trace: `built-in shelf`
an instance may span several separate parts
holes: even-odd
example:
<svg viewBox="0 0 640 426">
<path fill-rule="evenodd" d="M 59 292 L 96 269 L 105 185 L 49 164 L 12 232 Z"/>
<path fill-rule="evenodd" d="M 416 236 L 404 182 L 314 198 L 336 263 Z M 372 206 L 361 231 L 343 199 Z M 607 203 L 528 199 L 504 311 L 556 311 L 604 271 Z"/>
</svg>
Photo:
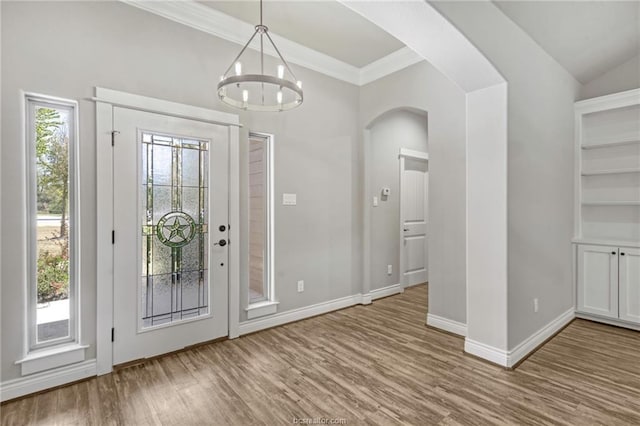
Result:
<svg viewBox="0 0 640 426">
<path fill-rule="evenodd" d="M 584 144 L 580 147 L 585 150 L 592 149 L 604 148 L 620 146 L 640 144 L 640 139 L 635 138 L 633 139 L 627 139 L 608 142 L 592 144 Z"/>
<path fill-rule="evenodd" d="M 576 130 L 575 134 L 574 193 L 575 208 L 573 269 L 574 273 L 576 310 L 578 316 L 619 326 L 640 329 L 640 318 L 634 310 L 640 289 L 640 280 L 634 272 L 637 268 L 637 257 L 640 253 L 640 166 L 640 88 L 579 102 L 575 107 Z"/>
<path fill-rule="evenodd" d="M 612 169 L 608 170 L 588 171 L 582 171 L 582 176 L 587 176 L 608 175 L 621 174 L 640 173 L 640 168 L 629 168 L 627 169 Z"/>
<path fill-rule="evenodd" d="M 584 201 L 583 200 L 582 205 L 587 206 L 640 206 L 640 201 Z"/>
</svg>

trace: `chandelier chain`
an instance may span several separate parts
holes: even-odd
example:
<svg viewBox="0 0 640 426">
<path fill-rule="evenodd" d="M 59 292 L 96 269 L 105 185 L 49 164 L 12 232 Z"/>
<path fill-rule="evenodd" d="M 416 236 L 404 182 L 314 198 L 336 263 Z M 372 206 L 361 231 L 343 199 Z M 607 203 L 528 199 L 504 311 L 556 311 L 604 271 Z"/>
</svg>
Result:
<svg viewBox="0 0 640 426">
<path fill-rule="evenodd" d="M 264 32 L 274 48 L 280 59 L 283 63 L 289 72 L 292 76 L 294 80 L 298 80 L 297 79 L 295 75 L 291 69 L 288 63 L 283 57 L 279 50 L 270 36 L 268 32 Z"/>
<path fill-rule="evenodd" d="M 231 63 L 224 73 L 223 75 L 226 76 L 232 68 L 237 61 L 242 55 L 253 40 L 258 32 L 258 30 L 256 30 L 251 37 L 248 42 L 247 42 L 239 53 Z"/>
</svg>

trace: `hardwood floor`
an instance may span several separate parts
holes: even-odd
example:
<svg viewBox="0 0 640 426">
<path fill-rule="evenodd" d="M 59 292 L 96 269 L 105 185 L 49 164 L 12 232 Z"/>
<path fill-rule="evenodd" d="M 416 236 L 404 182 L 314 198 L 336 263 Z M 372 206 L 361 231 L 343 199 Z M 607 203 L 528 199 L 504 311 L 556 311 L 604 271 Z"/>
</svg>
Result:
<svg viewBox="0 0 640 426">
<path fill-rule="evenodd" d="M 232 340 L 202 346 L 70 386 L 8 403 L 1 407 L 1 425 L 157 425 L 205 425 L 292 424 L 295 419 L 317 418 L 344 419 L 347 424 L 479 425 L 500 424 L 640 425 L 640 333 L 579 320 L 575 321 L 514 371 L 508 371 L 463 354 L 463 339 L 424 326 L 427 302 L 426 286 L 408 289 L 404 294 L 376 301 L 370 306 L 358 306 Z"/>
</svg>

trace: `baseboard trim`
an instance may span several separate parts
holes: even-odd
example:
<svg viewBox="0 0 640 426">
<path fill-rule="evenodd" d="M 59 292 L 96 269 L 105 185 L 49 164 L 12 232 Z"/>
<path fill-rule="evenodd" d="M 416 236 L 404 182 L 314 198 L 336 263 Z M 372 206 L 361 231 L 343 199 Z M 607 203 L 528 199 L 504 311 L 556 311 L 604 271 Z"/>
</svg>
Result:
<svg viewBox="0 0 640 426">
<path fill-rule="evenodd" d="M 538 349 L 542 345 L 566 326 L 575 318 L 575 311 L 573 307 L 562 314 L 519 344 L 514 348 L 508 352 L 508 367 L 514 367 Z"/>
<path fill-rule="evenodd" d="M 640 331 L 640 324 L 636 324 L 624 321 L 600 316 L 581 312 L 576 312 L 576 318 L 597 322 L 603 323 L 608 325 L 630 329 Z"/>
<path fill-rule="evenodd" d="M 96 360 L 89 360 L 80 363 L 62 367 L 47 371 L 7 381 L 0 384 L 0 401 L 4 402 L 13 399 L 71 383 L 97 375 L 97 371 Z"/>
<path fill-rule="evenodd" d="M 239 335 L 244 335 L 308 318 L 362 303 L 362 294 L 354 295 L 319 303 L 305 307 L 292 310 L 253 320 L 244 321 L 239 324 Z"/>
<path fill-rule="evenodd" d="M 255 319 L 244 321 L 239 324 L 239 334 L 240 336 L 260 331 L 293 322 L 298 321 L 360 304 L 365 305 L 371 304 L 372 300 L 378 299 L 398 294 L 403 292 L 403 288 L 399 283 L 379 289 L 373 290 L 365 294 L 358 294 L 319 303 L 305 307 L 295 309 Z"/>
<path fill-rule="evenodd" d="M 361 304 L 366 305 L 368 305 L 372 303 L 372 297 L 371 293 L 366 293 L 368 294 L 362 294 L 362 297 Z"/>
<path fill-rule="evenodd" d="M 508 352 L 468 338 L 469 337 L 465 337 L 464 352 L 472 355 L 503 367 L 507 367 L 508 361 Z"/>
<path fill-rule="evenodd" d="M 519 344 L 514 349 L 507 351 L 503 350 L 466 338 L 464 350 L 468 353 L 503 367 L 512 368 L 517 365 L 544 344 L 548 340 L 560 331 L 575 318 L 575 310 L 571 308 L 543 327 Z"/>
<path fill-rule="evenodd" d="M 427 314 L 427 318 L 426 323 L 428 326 L 432 327 L 448 332 L 461 336 L 466 337 L 467 335 L 467 325 L 450 319 L 438 316 L 431 314 Z"/>
<path fill-rule="evenodd" d="M 402 293 L 404 289 L 402 288 L 401 284 L 396 284 L 385 287 L 379 289 L 371 290 L 369 294 L 370 294 L 371 300 L 374 300 Z"/>
</svg>

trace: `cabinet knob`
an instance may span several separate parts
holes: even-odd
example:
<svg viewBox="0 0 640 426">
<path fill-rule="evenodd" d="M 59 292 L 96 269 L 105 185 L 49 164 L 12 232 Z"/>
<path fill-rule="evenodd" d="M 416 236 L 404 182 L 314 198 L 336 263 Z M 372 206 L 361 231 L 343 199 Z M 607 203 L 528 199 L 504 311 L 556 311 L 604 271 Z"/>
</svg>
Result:
<svg viewBox="0 0 640 426">
<path fill-rule="evenodd" d="M 626 254 L 623 252 L 621 252 L 620 255 L 623 256 Z"/>
<path fill-rule="evenodd" d="M 614 251 L 611 252 L 612 255 L 616 255 L 616 252 Z"/>
</svg>

